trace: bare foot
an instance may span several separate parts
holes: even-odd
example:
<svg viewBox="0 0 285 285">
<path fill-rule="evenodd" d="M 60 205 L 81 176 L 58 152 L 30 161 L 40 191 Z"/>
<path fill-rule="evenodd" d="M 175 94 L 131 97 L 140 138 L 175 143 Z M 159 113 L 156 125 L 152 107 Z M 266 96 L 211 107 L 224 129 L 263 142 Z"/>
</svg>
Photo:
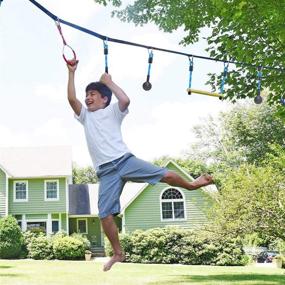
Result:
<svg viewBox="0 0 285 285">
<path fill-rule="evenodd" d="M 108 262 L 104 264 L 103 271 L 105 271 L 105 272 L 111 269 L 112 266 L 117 262 L 123 262 L 125 260 L 125 256 L 122 252 L 122 254 L 116 254 L 112 256 Z"/>
<path fill-rule="evenodd" d="M 196 189 L 197 189 L 201 187 L 209 185 L 214 183 L 213 181 L 213 177 L 211 175 L 207 174 L 204 174 L 200 176 L 191 183 L 195 190 Z"/>
</svg>

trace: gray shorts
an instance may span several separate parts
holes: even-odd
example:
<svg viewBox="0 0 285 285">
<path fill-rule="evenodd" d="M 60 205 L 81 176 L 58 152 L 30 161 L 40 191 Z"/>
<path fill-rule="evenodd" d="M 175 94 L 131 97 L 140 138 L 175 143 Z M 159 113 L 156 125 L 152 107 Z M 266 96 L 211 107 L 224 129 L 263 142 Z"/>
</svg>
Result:
<svg viewBox="0 0 285 285">
<path fill-rule="evenodd" d="M 145 182 L 151 184 L 155 184 L 161 180 L 168 170 L 165 168 L 161 168 L 143 160 L 136 158 L 132 153 L 128 153 L 123 156 L 111 162 L 100 165 L 97 171 L 97 175 L 100 183 L 99 188 L 98 206 L 99 212 L 99 218 L 105 218 L 111 214 L 116 215 L 120 213 L 120 196 L 122 192 L 124 186 L 127 181 L 138 182 Z"/>
</svg>

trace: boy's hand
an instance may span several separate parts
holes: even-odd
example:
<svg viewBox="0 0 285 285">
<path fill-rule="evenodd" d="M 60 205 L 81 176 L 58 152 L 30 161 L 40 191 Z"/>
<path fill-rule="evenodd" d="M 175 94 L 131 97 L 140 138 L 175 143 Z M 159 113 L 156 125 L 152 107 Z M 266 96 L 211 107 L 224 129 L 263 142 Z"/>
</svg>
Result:
<svg viewBox="0 0 285 285">
<path fill-rule="evenodd" d="M 67 64 L 67 67 L 69 71 L 74 73 L 77 68 L 78 62 L 80 61 L 76 60 L 70 60 L 70 64 Z"/>
<path fill-rule="evenodd" d="M 111 75 L 110 75 L 106 73 L 102 74 L 102 75 L 100 79 L 100 82 L 108 86 L 109 85 L 113 82 L 112 81 Z"/>
</svg>

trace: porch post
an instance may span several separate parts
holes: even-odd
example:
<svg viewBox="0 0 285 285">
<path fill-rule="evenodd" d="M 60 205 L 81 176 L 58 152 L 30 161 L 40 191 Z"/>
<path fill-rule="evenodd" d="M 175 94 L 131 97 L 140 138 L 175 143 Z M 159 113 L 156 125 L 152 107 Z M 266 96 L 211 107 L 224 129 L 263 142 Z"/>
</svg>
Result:
<svg viewBox="0 0 285 285">
<path fill-rule="evenodd" d="M 52 234 L 52 217 L 51 213 L 48 213 L 47 226 L 47 230 L 46 228 L 47 234 L 48 235 Z"/>
<path fill-rule="evenodd" d="M 21 227 L 23 232 L 27 231 L 27 225 L 26 216 L 24 213 L 22 216 L 22 223 Z"/>
</svg>

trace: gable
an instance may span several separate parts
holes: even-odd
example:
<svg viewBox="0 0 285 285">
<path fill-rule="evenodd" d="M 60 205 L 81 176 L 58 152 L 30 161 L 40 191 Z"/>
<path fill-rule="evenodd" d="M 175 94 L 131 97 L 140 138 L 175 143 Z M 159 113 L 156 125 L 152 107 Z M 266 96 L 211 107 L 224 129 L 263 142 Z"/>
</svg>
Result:
<svg viewBox="0 0 285 285">
<path fill-rule="evenodd" d="M 0 171 L 2 171 L 7 177 L 11 175 L 7 172 L 7 171 L 1 164 L 0 162 Z"/>
</svg>

